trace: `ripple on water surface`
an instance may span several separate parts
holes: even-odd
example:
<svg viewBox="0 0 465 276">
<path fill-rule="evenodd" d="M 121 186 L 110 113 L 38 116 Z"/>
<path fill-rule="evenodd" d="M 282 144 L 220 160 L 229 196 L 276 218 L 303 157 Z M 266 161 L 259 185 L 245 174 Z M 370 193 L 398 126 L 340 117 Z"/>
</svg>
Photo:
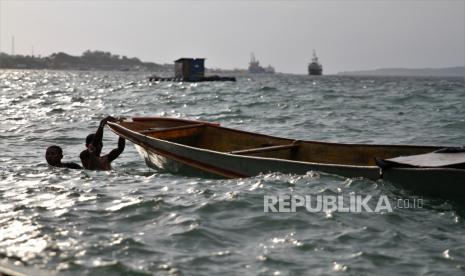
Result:
<svg viewBox="0 0 465 276">
<path fill-rule="evenodd" d="M 461 145 L 465 140 L 463 119 L 457 115 L 464 109 L 464 79 L 352 77 L 326 76 L 319 78 L 287 75 L 239 77 L 237 82 L 188 84 L 184 83 L 147 83 L 145 74 L 125 72 L 18 71 L 4 70 L 0 72 L 0 101 L 2 150 L 0 172 L 0 256 L 8 260 L 74 275 L 117 275 L 186 274 L 209 275 L 221 274 L 306 275 L 343 273 L 352 275 L 375 274 L 463 274 L 465 269 L 464 224 L 465 206 L 461 203 L 425 198 L 422 209 L 396 209 L 391 213 L 365 213 L 311 212 L 301 209 L 294 213 L 264 213 L 264 195 L 301 195 L 318 196 L 385 195 L 392 201 L 417 196 L 381 181 L 375 182 L 362 179 L 349 179 L 313 172 L 306 175 L 266 174 L 244 179 L 218 180 L 173 175 L 149 170 L 138 156 L 134 148 L 128 145 L 123 155 L 115 161 L 113 172 L 96 172 L 49 168 L 43 160 L 46 147 L 55 143 L 63 147 L 64 159 L 77 162 L 87 134 L 95 131 L 100 119 L 107 115 L 184 117 L 218 122 L 225 126 L 297 139 L 351 142 L 399 144 L 403 143 Z M 116 146 L 117 138 L 107 130 L 104 136 L 104 153 Z"/>
</svg>

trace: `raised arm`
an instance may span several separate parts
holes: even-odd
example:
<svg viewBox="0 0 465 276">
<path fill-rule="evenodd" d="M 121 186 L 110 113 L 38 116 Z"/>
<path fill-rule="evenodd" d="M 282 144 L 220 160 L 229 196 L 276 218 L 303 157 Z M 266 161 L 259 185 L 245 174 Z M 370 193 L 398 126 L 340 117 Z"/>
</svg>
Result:
<svg viewBox="0 0 465 276">
<path fill-rule="evenodd" d="M 115 118 L 111 116 L 107 116 L 106 118 L 102 119 L 96 132 L 91 144 L 95 147 L 102 145 L 103 133 L 104 127 L 108 121 L 116 121 L 116 119 Z"/>
<path fill-rule="evenodd" d="M 124 151 L 125 145 L 125 139 L 121 137 L 120 136 L 118 142 L 118 146 L 117 148 L 112 150 L 108 155 L 108 162 L 112 162 L 114 160 Z"/>
<path fill-rule="evenodd" d="M 103 134 L 104 127 L 106 123 L 110 120 L 114 119 L 113 117 L 109 116 L 101 120 L 99 126 L 91 143 L 94 147 L 102 144 Z"/>
</svg>

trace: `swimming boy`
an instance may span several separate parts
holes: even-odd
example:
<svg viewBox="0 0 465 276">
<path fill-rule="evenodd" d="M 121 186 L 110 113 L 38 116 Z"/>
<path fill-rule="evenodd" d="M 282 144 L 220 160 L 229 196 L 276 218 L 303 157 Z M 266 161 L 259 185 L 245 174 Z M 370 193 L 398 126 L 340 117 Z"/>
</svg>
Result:
<svg viewBox="0 0 465 276">
<path fill-rule="evenodd" d="M 103 145 L 102 141 L 103 135 L 103 131 L 104 127 L 108 121 L 113 122 L 117 120 L 110 116 L 109 116 L 102 120 L 95 134 L 89 134 L 86 138 L 86 147 L 87 149 L 81 152 L 80 157 L 82 163 L 85 168 L 91 170 L 111 170 L 111 162 L 117 158 L 124 150 L 125 146 L 125 138 L 120 137 L 118 141 L 118 147 L 112 150 L 108 155 L 100 156 Z"/>
<path fill-rule="evenodd" d="M 63 152 L 61 147 L 54 145 L 51 146 L 47 148 L 45 157 L 48 164 L 55 167 L 61 167 L 73 169 L 82 169 L 82 167 L 74 162 L 70 162 L 62 163 L 61 160 L 63 157 Z"/>
</svg>

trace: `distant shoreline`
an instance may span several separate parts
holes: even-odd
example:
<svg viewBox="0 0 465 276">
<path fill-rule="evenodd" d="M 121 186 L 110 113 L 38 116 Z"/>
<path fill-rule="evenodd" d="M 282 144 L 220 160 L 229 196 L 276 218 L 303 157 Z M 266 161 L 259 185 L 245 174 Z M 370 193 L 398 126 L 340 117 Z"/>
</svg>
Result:
<svg viewBox="0 0 465 276">
<path fill-rule="evenodd" d="M 62 52 L 54 53 L 46 57 L 27 55 L 9 55 L 5 53 L 0 53 L 0 69 L 50 70 L 102 71 L 122 71 L 157 72 L 163 74 L 171 75 L 174 70 L 174 64 L 159 64 L 151 62 L 144 62 L 135 57 L 129 58 L 125 56 L 115 55 L 109 52 L 87 50 L 80 56 L 73 56 Z M 359 70 L 339 72 L 333 76 L 353 76 L 418 77 L 454 77 L 465 78 L 465 66 L 455 66 L 457 67 L 435 68 L 386 68 L 370 70 Z M 232 69 L 206 68 L 207 73 L 234 74 L 247 74 L 247 69 Z M 296 74 L 288 73 L 292 75 L 307 75 L 305 74 Z"/>
<path fill-rule="evenodd" d="M 339 72 L 338 75 L 349 76 L 394 76 L 405 77 L 409 76 L 414 77 L 465 77 L 465 66 L 456 66 L 458 67 L 435 68 L 387 68 L 371 70 L 347 71 Z"/>
<path fill-rule="evenodd" d="M 29 70 L 64 70 L 87 71 L 118 71 L 123 72 L 127 71 L 138 72 L 156 72 L 159 74 L 169 76 L 173 74 L 174 70 L 174 64 L 161 64 L 150 62 L 144 62 L 135 57 L 129 58 L 125 56 L 115 55 L 109 52 L 99 51 L 93 51 L 87 50 L 80 56 L 75 56 L 62 52 L 54 53 L 49 56 L 15 55 L 9 55 L 5 53 L 0 53 L 0 69 Z M 234 69 L 206 68 L 206 72 L 212 74 L 247 74 L 247 69 Z"/>
<path fill-rule="evenodd" d="M 4 53 L 0 53 L 0 69 L 30 69 L 67 70 L 94 71 L 96 70 L 105 71 L 173 71 L 174 65 L 170 64 L 160 64 L 149 62 L 143 62 L 136 58 L 129 58 L 125 56 L 115 55 L 109 52 L 99 51 L 93 51 L 87 50 L 80 56 L 73 56 L 62 52 L 54 53 L 46 57 L 27 55 L 9 55 Z"/>
</svg>

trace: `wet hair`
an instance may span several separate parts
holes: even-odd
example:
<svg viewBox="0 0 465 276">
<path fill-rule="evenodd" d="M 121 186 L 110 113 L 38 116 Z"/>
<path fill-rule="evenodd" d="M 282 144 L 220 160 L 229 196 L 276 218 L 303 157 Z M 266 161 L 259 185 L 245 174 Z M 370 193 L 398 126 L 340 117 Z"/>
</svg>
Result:
<svg viewBox="0 0 465 276">
<path fill-rule="evenodd" d="M 87 146 L 92 143 L 93 140 L 95 136 L 95 134 L 89 134 L 86 138 L 86 146 Z"/>
<path fill-rule="evenodd" d="M 62 148 L 56 145 L 51 145 L 53 146 L 49 146 L 46 151 L 48 152 L 50 150 L 54 150 L 59 151 L 57 152 L 61 155 L 63 155 L 63 153 Z"/>
</svg>

